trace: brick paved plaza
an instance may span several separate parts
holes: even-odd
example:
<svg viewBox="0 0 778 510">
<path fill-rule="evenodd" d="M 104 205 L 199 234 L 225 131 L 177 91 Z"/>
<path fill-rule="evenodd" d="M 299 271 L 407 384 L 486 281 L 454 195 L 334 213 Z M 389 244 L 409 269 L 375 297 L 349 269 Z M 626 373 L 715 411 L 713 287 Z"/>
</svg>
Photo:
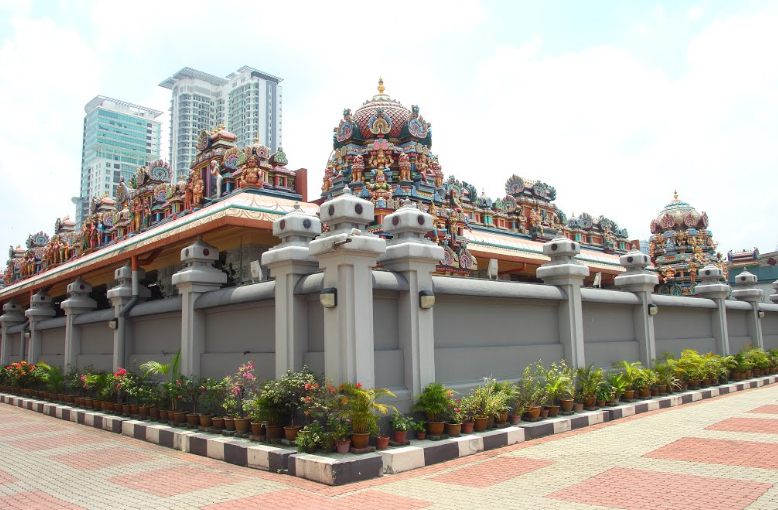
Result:
<svg viewBox="0 0 778 510">
<path fill-rule="evenodd" d="M 335 488 L 297 478 L 245 468 L 167 448 L 6 405 L 0 405 L 0 509 L 47 509 L 168 508 L 221 510 L 250 508 L 273 509 L 372 509 L 541 508 L 583 510 L 610 508 L 635 510 L 664 509 L 778 509 L 778 387 L 774 385 L 648 413 L 482 453 L 400 474 Z"/>
</svg>

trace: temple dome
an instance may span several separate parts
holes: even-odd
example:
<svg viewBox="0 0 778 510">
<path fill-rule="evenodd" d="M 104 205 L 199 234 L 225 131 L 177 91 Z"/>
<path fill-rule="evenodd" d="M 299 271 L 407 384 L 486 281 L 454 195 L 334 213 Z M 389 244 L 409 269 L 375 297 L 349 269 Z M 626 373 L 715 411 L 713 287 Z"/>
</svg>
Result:
<svg viewBox="0 0 778 510">
<path fill-rule="evenodd" d="M 357 125 L 363 138 L 366 139 L 374 138 L 377 136 L 371 131 L 371 127 L 376 119 L 382 116 L 387 121 L 389 132 L 384 135 L 390 138 L 395 138 L 399 137 L 402 129 L 411 116 L 410 110 L 404 106 L 398 101 L 393 99 L 388 95 L 384 93 L 383 79 L 379 79 L 378 94 L 374 95 L 372 99 L 367 101 L 354 112 L 353 119 Z"/>
<path fill-rule="evenodd" d="M 707 228 L 708 224 L 707 214 L 704 212 L 700 213 L 688 203 L 678 199 L 677 191 L 674 195 L 674 200 L 665 206 L 659 213 L 656 219 L 652 220 L 650 226 L 650 230 L 652 234 L 658 233 L 669 230 L 696 228 Z"/>
</svg>

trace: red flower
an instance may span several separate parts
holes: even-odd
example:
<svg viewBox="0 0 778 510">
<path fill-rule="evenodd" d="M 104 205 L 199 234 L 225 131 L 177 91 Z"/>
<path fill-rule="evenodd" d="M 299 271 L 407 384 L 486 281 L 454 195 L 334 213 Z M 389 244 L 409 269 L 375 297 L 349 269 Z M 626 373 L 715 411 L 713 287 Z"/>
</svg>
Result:
<svg viewBox="0 0 778 510">
<path fill-rule="evenodd" d="M 360 388 L 362 387 L 361 383 L 358 382 L 356 385 L 356 388 Z"/>
</svg>

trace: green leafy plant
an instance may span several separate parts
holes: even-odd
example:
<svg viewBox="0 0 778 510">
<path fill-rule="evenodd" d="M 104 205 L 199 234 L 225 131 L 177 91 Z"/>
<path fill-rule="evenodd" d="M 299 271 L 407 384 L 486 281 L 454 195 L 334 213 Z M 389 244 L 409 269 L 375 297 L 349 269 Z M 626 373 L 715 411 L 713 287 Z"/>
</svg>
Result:
<svg viewBox="0 0 778 510">
<path fill-rule="evenodd" d="M 521 414 L 526 408 L 538 406 L 545 400 L 545 386 L 542 377 L 543 371 L 544 373 L 542 362 L 538 361 L 536 364 L 526 366 L 521 377 L 515 387 L 514 394 L 514 408 L 516 414 Z"/>
<path fill-rule="evenodd" d="M 391 409 L 397 412 L 394 406 L 377 402 L 377 399 L 387 396 L 395 397 L 394 393 L 387 389 L 383 388 L 373 388 L 367 389 L 362 387 L 360 383 L 355 384 L 345 383 L 338 390 L 343 396 L 342 404 L 344 405 L 345 414 L 351 422 L 353 432 L 358 433 L 370 433 L 374 436 L 378 431 L 376 411 L 384 415 Z"/>
<path fill-rule="evenodd" d="M 444 420 L 445 414 L 449 408 L 449 402 L 453 396 L 453 391 L 445 388 L 441 383 L 430 383 L 423 391 L 413 409 L 415 411 L 420 411 L 426 413 L 428 422 L 439 422 Z"/>
<path fill-rule="evenodd" d="M 556 405 L 561 397 L 569 395 L 573 392 L 573 384 L 571 376 L 571 371 L 566 365 L 564 361 L 559 361 L 551 364 L 544 374 L 545 380 L 545 389 L 547 398 L 549 405 Z"/>
<path fill-rule="evenodd" d="M 597 389 L 602 381 L 604 376 L 602 368 L 596 368 L 592 365 L 585 367 L 581 367 L 576 370 L 575 377 L 576 381 L 575 382 L 576 387 L 575 392 L 578 398 L 583 400 L 593 398 L 595 398 Z"/>
<path fill-rule="evenodd" d="M 415 422 L 411 416 L 407 416 L 400 413 L 395 413 L 391 418 L 390 423 L 393 430 L 401 431 L 405 431 L 412 430 L 415 424 Z"/>
</svg>

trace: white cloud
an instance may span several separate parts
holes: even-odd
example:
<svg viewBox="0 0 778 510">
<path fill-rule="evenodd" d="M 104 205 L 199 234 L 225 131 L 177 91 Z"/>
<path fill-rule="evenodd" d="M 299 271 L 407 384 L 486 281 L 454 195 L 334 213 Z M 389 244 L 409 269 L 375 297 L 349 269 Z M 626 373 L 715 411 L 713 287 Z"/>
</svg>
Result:
<svg viewBox="0 0 778 510">
<path fill-rule="evenodd" d="M 687 16 L 690 21 L 693 21 L 698 19 L 704 14 L 704 10 L 701 6 L 697 5 L 697 6 L 692 7 L 689 11 Z"/>
</svg>

